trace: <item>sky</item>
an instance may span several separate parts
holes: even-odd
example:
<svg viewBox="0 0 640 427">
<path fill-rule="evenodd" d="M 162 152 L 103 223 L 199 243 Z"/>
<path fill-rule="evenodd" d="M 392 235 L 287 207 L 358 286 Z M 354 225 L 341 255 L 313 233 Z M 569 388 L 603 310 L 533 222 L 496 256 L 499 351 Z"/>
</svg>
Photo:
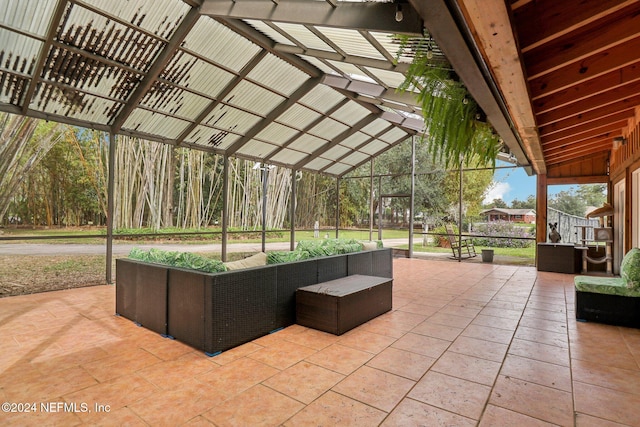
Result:
<svg viewBox="0 0 640 427">
<path fill-rule="evenodd" d="M 485 197 L 484 203 L 488 203 L 496 199 L 500 198 L 510 206 L 512 201 L 515 199 L 522 201 L 526 200 L 530 194 L 536 196 L 536 175 L 528 176 L 523 168 L 510 168 L 506 169 L 496 169 L 494 176 L 494 185 L 489 191 Z M 548 198 L 561 191 L 567 191 L 572 187 L 568 185 L 553 185 L 548 187 Z M 505 162 L 497 161 L 496 166 L 513 166 Z"/>
</svg>

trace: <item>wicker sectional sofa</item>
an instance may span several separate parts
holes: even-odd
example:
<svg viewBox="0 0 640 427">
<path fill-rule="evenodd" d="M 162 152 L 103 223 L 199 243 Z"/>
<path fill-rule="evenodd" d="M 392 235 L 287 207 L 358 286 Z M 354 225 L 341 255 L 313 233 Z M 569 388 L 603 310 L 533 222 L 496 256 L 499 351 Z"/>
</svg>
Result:
<svg viewBox="0 0 640 427">
<path fill-rule="evenodd" d="M 620 277 L 587 276 L 581 275 L 574 277 L 575 293 L 575 301 L 576 321 L 591 321 L 615 325 L 640 328 L 640 249 L 634 247 L 624 257 L 620 267 Z"/>
<path fill-rule="evenodd" d="M 295 323 L 296 316 L 295 295 L 297 288 L 321 283 L 355 274 L 393 278 L 391 248 L 382 248 L 287 263 L 265 265 L 251 268 L 215 273 L 207 273 L 138 261 L 124 258 L 116 260 L 116 313 L 160 334 L 179 340 L 210 355 L 224 351 Z"/>
</svg>

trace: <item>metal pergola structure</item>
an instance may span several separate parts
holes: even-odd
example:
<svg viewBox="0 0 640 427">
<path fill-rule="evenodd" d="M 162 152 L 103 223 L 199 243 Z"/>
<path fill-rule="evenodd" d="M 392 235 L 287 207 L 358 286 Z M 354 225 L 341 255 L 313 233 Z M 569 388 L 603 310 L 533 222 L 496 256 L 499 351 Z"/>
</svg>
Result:
<svg viewBox="0 0 640 427">
<path fill-rule="evenodd" d="M 412 56 L 399 53 L 400 34 L 408 41 L 424 37 L 423 21 L 414 9 L 405 4 L 399 20 L 397 5 L 386 1 L 362 2 L 340 1 L 258 1 L 132 0 L 1 0 L 0 19 L 0 111 L 30 116 L 108 132 L 110 145 L 108 189 L 107 282 L 111 282 L 114 155 L 118 134 L 224 155 L 223 260 L 226 256 L 227 236 L 227 174 L 229 157 L 237 157 L 292 169 L 330 175 L 338 178 L 425 129 L 414 95 L 398 91 Z M 449 65 L 434 41 L 428 40 L 436 64 Z"/>
</svg>

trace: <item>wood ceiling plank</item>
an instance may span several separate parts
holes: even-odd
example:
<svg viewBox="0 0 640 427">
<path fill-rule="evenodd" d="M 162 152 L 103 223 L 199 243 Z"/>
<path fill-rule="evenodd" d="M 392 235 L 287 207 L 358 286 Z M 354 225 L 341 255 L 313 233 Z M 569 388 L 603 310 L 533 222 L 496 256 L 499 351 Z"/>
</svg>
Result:
<svg viewBox="0 0 640 427">
<path fill-rule="evenodd" d="M 552 138 L 543 138 L 542 141 L 543 150 L 559 147 L 587 140 L 596 136 L 613 132 L 618 132 L 622 133 L 628 122 L 628 119 L 624 119 L 616 122 L 607 123 L 606 125 L 581 132 L 576 132 L 572 129 L 560 133 L 554 134 Z"/>
<path fill-rule="evenodd" d="M 600 52 L 582 60 L 563 67 L 541 77 L 529 80 L 533 100 L 546 96 L 597 77 L 612 71 L 621 69 L 638 61 L 638 52 L 640 52 L 640 38 L 635 38 L 612 48 L 605 52 Z"/>
<path fill-rule="evenodd" d="M 536 99 L 533 103 L 534 110 L 537 115 L 571 103 L 586 100 L 590 97 L 608 90 L 614 89 L 623 85 L 640 80 L 640 60 L 620 69 L 563 90 L 541 98 Z"/>
<path fill-rule="evenodd" d="M 629 84 L 630 91 L 624 91 L 619 89 L 615 89 L 592 97 L 587 100 L 580 102 L 571 104 L 536 116 L 539 127 L 547 125 L 564 119 L 568 117 L 583 115 L 593 110 L 597 110 L 608 105 L 624 105 L 618 103 L 625 103 L 631 106 L 635 106 L 640 104 L 640 82 Z"/>
<path fill-rule="evenodd" d="M 567 146 L 559 147 L 547 150 L 545 150 L 545 159 L 551 159 L 570 155 L 570 153 L 582 153 L 587 151 L 594 152 L 610 150 L 612 146 L 613 138 L 621 134 L 617 134 L 611 133 L 594 138 Z"/>
<path fill-rule="evenodd" d="M 613 104 L 590 111 L 588 113 L 572 116 L 545 126 L 539 127 L 540 135 L 542 136 L 551 134 L 569 129 L 587 127 L 597 122 L 601 125 L 603 120 L 619 121 L 621 116 L 625 116 L 629 118 L 633 117 L 633 113 L 635 106 L 633 103 L 626 103 L 624 101 Z M 640 96 L 638 100 L 640 101 Z"/>
<path fill-rule="evenodd" d="M 538 0 L 517 8 L 513 12 L 514 20 L 518 33 L 520 45 L 524 52 L 542 43 L 547 42 L 597 20 L 626 6 L 635 2 L 635 0 L 620 1 L 620 0 Z"/>
<path fill-rule="evenodd" d="M 604 145 L 596 145 L 588 147 L 584 147 L 573 149 L 566 149 L 562 150 L 560 154 L 555 155 L 546 155 L 545 160 L 548 165 L 561 163 L 566 161 L 575 160 L 585 156 L 594 155 L 601 153 L 603 155 L 608 155 L 611 149 L 612 143 L 607 146 L 603 144 Z"/>
<path fill-rule="evenodd" d="M 574 62 L 584 59 L 601 52 L 605 52 L 609 49 L 632 39 L 640 36 L 640 3 L 635 3 L 599 20 L 590 23 L 572 32 L 529 51 L 523 54 L 523 58 L 530 80 L 553 71 Z"/>
</svg>

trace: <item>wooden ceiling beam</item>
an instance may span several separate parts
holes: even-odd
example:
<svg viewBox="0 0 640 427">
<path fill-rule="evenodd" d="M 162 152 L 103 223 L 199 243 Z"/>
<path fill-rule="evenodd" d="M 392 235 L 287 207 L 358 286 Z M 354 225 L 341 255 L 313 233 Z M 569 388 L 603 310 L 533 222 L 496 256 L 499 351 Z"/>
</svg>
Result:
<svg viewBox="0 0 640 427">
<path fill-rule="evenodd" d="M 592 110 L 595 110 L 611 104 L 617 104 L 621 102 L 625 102 L 632 105 L 636 105 L 640 103 L 640 80 L 616 89 L 606 91 L 582 101 L 567 105 L 535 116 L 539 126 L 544 126 L 561 120 L 566 117 L 582 115 Z"/>
<path fill-rule="evenodd" d="M 599 20 L 592 22 L 548 43 L 539 46 L 523 54 L 523 58 L 529 77 L 533 79 L 539 76 L 553 71 L 567 65 L 606 51 L 625 42 L 640 36 L 640 3 L 635 3 Z"/>
<path fill-rule="evenodd" d="M 552 0 L 537 0 L 526 4 L 514 10 L 514 21 L 519 34 L 519 41 L 523 52 L 568 33 L 582 26 L 587 25 L 635 2 L 635 0 L 627 0 L 622 2 L 618 0 L 566 0 L 562 1 Z"/>
<path fill-rule="evenodd" d="M 552 94 L 538 99 L 533 102 L 534 110 L 538 115 L 574 102 L 578 102 L 583 100 L 588 101 L 591 96 L 635 82 L 640 80 L 640 61 L 639 61 L 622 68 L 608 73 L 601 76 Z"/>
<path fill-rule="evenodd" d="M 621 136 L 622 132 L 618 130 L 618 132 L 605 133 L 574 144 L 559 146 L 549 149 L 544 149 L 545 155 L 552 156 L 564 155 L 568 152 L 575 151 L 579 151 L 587 149 L 598 148 L 602 151 L 605 151 L 611 148 L 614 137 Z"/>
<path fill-rule="evenodd" d="M 571 147 L 564 147 L 552 150 L 548 152 L 545 151 L 545 155 L 549 163 L 556 163 L 564 159 L 581 157 L 590 154 L 594 154 L 600 152 L 607 152 L 611 150 L 613 137 L 605 139 L 595 139 L 588 143 L 581 143 Z"/>
<path fill-rule="evenodd" d="M 575 130 L 568 130 L 554 134 L 552 138 L 543 139 L 542 145 L 543 147 L 543 151 L 547 149 L 569 145 L 581 142 L 600 135 L 618 132 L 622 134 L 624 129 L 628 123 L 628 119 L 624 119 L 616 122 L 608 123 L 606 125 L 581 132 L 575 132 Z"/>
<path fill-rule="evenodd" d="M 610 118 L 612 120 L 619 120 L 621 115 L 626 115 L 627 119 L 633 117 L 635 105 L 631 103 L 626 103 L 623 101 L 590 111 L 584 114 L 572 116 L 545 126 L 539 127 L 540 135 L 546 135 L 572 128 L 579 128 L 584 126 L 588 126 L 594 122 Z"/>
<path fill-rule="evenodd" d="M 537 78 L 529 80 L 533 100 L 558 92 L 607 73 L 637 62 L 640 49 L 640 37 L 628 41 L 610 49 L 606 52 L 601 52 L 570 64 Z"/>
<path fill-rule="evenodd" d="M 580 159 L 580 158 L 592 155 L 600 155 L 604 157 L 607 156 L 610 151 L 610 148 L 596 147 L 592 148 L 581 149 L 573 151 L 572 150 L 568 150 L 559 155 L 554 156 L 550 157 L 547 161 L 549 165 L 558 164 Z"/>
</svg>

